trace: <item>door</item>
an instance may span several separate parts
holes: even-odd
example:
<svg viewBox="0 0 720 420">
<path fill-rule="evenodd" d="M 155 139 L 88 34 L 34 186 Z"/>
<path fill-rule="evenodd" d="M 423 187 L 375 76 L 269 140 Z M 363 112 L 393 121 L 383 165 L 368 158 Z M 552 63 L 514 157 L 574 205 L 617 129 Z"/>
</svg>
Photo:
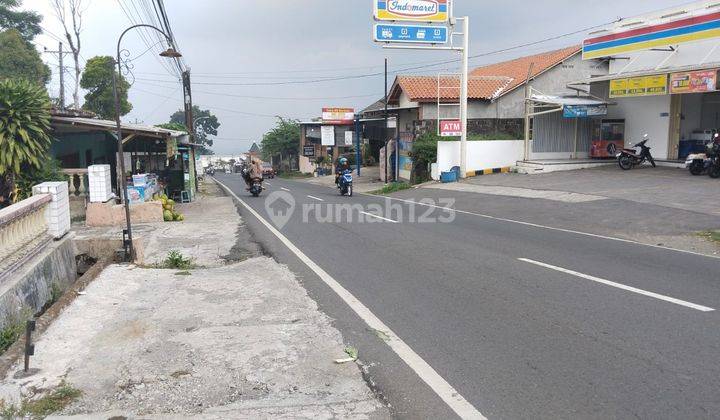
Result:
<svg viewBox="0 0 720 420">
<path fill-rule="evenodd" d="M 671 95 L 670 112 L 668 154 L 667 159 L 672 160 L 677 160 L 679 153 L 679 146 L 681 127 L 682 101 L 682 95 L 677 94 L 675 95 Z"/>
</svg>

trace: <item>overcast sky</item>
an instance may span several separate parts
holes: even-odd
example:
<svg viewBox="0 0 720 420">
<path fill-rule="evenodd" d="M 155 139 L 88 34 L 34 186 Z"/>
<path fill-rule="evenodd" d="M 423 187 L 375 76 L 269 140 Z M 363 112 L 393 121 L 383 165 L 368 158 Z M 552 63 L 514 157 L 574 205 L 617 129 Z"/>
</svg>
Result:
<svg viewBox="0 0 720 420">
<path fill-rule="evenodd" d="M 385 56 L 390 59 L 390 71 L 456 58 L 451 52 L 385 50 L 371 42 L 372 0 L 164 0 L 179 47 L 192 73 L 194 103 L 217 114 L 222 124 L 214 149 L 219 154 L 244 152 L 274 124 L 274 114 L 305 120 L 319 115 L 323 106 L 339 106 L 360 109 L 383 96 L 383 75 L 332 82 L 256 86 L 246 84 L 308 81 L 320 78 L 381 73 Z M 548 0 L 532 2 L 525 0 L 455 0 L 456 16 L 469 15 L 471 19 L 471 54 L 480 54 L 577 31 L 595 25 L 685 3 L 677 0 Z M 180 83 L 161 63 L 162 58 L 148 52 L 134 61 L 134 82 L 129 95 L 134 108 L 124 119 L 152 124 L 167 122 L 171 113 L 183 107 Z M 114 55 L 118 35 L 131 23 L 121 5 L 132 15 L 143 15 L 144 0 L 85 0 L 87 5 L 81 55 L 85 60 L 97 55 Z M 471 60 L 471 67 L 572 45 L 583 40 L 583 33 L 502 54 L 494 54 Z M 44 17 L 43 28 L 52 34 L 62 36 L 62 30 L 47 0 L 24 0 L 24 8 L 38 10 Z M 125 37 L 123 46 L 135 57 L 149 49 L 136 32 Z M 57 59 L 45 53 L 45 59 L 55 71 L 49 89 L 55 97 L 58 90 Z M 414 74 L 430 74 L 458 70 L 454 64 L 406 72 Z M 57 49 L 57 40 L 50 34 L 37 37 L 38 46 Z M 70 99 L 74 79 L 68 74 L 66 96 Z"/>
</svg>

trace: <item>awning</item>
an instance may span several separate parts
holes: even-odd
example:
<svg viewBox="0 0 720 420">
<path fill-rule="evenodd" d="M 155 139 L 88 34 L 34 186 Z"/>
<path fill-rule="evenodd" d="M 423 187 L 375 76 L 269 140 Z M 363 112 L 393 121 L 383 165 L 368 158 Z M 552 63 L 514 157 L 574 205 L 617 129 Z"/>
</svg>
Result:
<svg viewBox="0 0 720 420">
<path fill-rule="evenodd" d="M 561 106 L 596 106 L 609 105 L 609 103 L 593 97 L 575 96 L 558 96 L 538 94 L 532 94 L 530 100 L 536 103 Z"/>
</svg>

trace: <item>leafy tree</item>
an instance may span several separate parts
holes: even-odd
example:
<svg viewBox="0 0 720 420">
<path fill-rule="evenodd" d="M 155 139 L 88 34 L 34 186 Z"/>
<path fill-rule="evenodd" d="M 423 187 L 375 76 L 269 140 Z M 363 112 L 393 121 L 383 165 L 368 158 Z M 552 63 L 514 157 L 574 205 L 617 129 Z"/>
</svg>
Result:
<svg viewBox="0 0 720 420">
<path fill-rule="evenodd" d="M 97 56 L 88 60 L 80 81 L 80 86 L 88 91 L 85 97 L 85 102 L 82 109 L 94 112 L 102 118 L 109 119 L 113 119 L 115 115 L 115 107 L 112 76 L 114 71 L 118 78 L 118 92 L 120 100 L 120 115 L 126 115 L 133 109 L 132 105 L 128 100 L 128 93 L 130 85 L 125 78 L 116 71 L 114 58 L 107 56 Z"/>
<path fill-rule="evenodd" d="M 51 142 L 50 131 L 50 103 L 47 93 L 44 88 L 28 81 L 6 79 L 0 81 L 0 195 L 0 206 L 9 204 L 12 195 L 14 200 L 18 198 L 15 188 L 15 181 L 22 172 L 36 170 L 47 157 L 47 153 Z"/>
<path fill-rule="evenodd" d="M 18 11 L 22 3 L 22 0 L 0 0 L 0 30 L 13 29 L 17 30 L 23 39 L 28 42 L 33 40 L 35 36 L 42 32 L 40 25 L 42 20 L 42 16 L 35 12 L 29 11 Z"/>
<path fill-rule="evenodd" d="M 45 65 L 36 49 L 28 42 L 23 39 L 19 31 L 15 29 L 9 29 L 0 33 L 0 78 L 21 79 L 27 80 L 39 84 L 44 85 L 49 81 L 51 74 L 49 67 Z"/>
<path fill-rule="evenodd" d="M 279 117 L 275 127 L 264 135 L 261 144 L 262 153 L 263 159 L 268 160 L 274 156 L 280 156 L 281 165 L 285 157 L 290 158 L 299 154 L 299 148 L 301 131 L 299 122 L 295 120 L 287 120 Z"/>
<path fill-rule="evenodd" d="M 207 136 L 217 136 L 219 127 L 221 126 L 216 116 L 212 114 L 210 110 L 202 110 L 198 105 L 193 105 L 192 110 L 195 128 L 194 139 L 195 143 L 202 145 L 197 151 L 198 154 L 214 154 L 210 148 L 213 144 L 213 140 Z M 181 124 L 184 128 L 186 124 L 184 110 L 179 110 L 171 115 L 170 119 L 170 123 Z M 188 131 L 185 127 L 183 131 Z"/>
</svg>

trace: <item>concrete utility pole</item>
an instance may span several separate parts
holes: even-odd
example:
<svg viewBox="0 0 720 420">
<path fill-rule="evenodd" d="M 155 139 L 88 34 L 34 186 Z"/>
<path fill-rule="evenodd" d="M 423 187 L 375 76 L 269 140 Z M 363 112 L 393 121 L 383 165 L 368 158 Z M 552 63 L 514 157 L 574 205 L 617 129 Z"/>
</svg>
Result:
<svg viewBox="0 0 720 420">
<path fill-rule="evenodd" d="M 388 182 L 388 174 L 389 154 L 388 145 L 389 147 L 388 126 L 388 90 L 387 86 L 388 80 L 388 61 L 386 57 L 384 63 L 385 85 L 384 112 L 384 129 L 383 131 L 385 139 L 385 155 L 384 162 L 385 172 L 385 176 L 384 180 L 386 185 Z"/>
<path fill-rule="evenodd" d="M 59 59 L 59 81 L 60 85 L 59 96 L 59 108 L 64 111 L 65 108 L 65 91 L 64 74 L 65 68 L 63 59 L 65 54 L 71 54 L 71 52 L 63 52 L 63 43 L 59 41 L 59 46 L 57 51 L 53 51 L 45 49 L 45 53 L 57 54 Z"/>
<path fill-rule="evenodd" d="M 463 23 L 463 28 L 462 32 L 463 36 L 462 61 L 461 78 L 460 107 L 460 117 L 462 126 L 461 145 L 461 157 L 460 162 L 461 174 L 461 178 L 467 178 L 467 145 L 468 123 L 468 94 L 469 72 L 469 16 L 462 17 Z"/>
</svg>

